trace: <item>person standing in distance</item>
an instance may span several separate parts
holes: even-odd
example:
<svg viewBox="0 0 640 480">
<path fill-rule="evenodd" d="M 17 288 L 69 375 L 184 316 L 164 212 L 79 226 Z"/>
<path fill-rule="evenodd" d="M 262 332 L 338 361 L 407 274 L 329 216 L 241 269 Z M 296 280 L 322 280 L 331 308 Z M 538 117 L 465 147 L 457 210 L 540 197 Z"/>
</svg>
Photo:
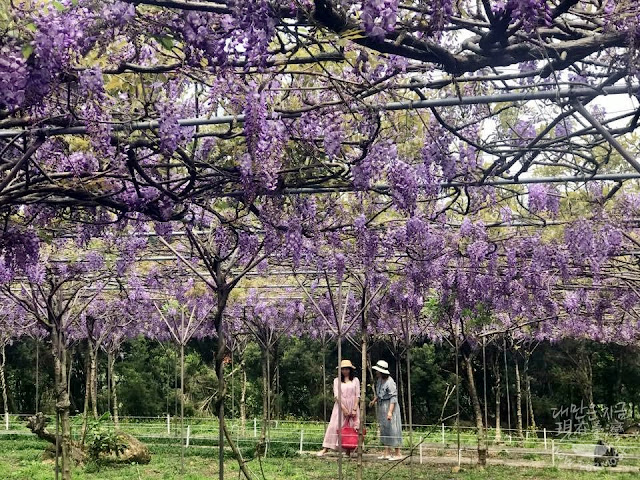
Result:
<svg viewBox="0 0 640 480">
<path fill-rule="evenodd" d="M 354 429 L 359 430 L 360 415 L 358 402 L 360 394 L 360 382 L 358 378 L 354 376 L 355 367 L 350 360 L 342 360 L 341 365 L 338 367 L 340 371 L 339 378 L 334 378 L 333 391 L 335 401 L 330 421 L 326 431 L 323 443 L 323 449 L 316 454 L 318 456 L 324 456 L 330 450 L 337 450 L 339 441 L 338 432 L 338 425 L 344 426 L 347 421 Z M 341 388 L 341 405 L 338 405 L 338 388 Z M 338 417 L 342 417 L 340 421 Z"/>
<path fill-rule="evenodd" d="M 373 368 L 376 372 L 376 395 L 369 405 L 378 404 L 378 421 L 380 425 L 380 439 L 385 448 L 384 453 L 379 459 L 395 460 L 399 460 L 403 458 L 400 452 L 400 447 L 402 444 L 402 424 L 400 411 L 397 396 L 397 389 L 395 381 L 390 375 L 387 362 L 383 360 L 379 360 Z M 395 455 L 391 456 L 391 448 L 395 448 Z"/>
</svg>

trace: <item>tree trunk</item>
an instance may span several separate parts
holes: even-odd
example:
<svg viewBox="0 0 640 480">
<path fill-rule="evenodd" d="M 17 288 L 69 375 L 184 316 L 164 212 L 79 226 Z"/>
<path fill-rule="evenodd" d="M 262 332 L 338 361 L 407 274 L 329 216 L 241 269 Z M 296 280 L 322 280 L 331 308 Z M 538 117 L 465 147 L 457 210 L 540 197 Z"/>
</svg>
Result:
<svg viewBox="0 0 640 480">
<path fill-rule="evenodd" d="M 407 367 L 407 403 L 408 407 L 406 413 L 409 425 L 409 432 L 410 448 L 411 448 L 409 460 L 411 467 L 413 466 L 414 445 L 413 438 L 413 422 L 412 409 L 411 386 L 411 360 L 410 345 L 408 340 L 407 345 L 406 355 Z M 411 478 L 413 478 L 413 467 L 411 473 Z"/>
<path fill-rule="evenodd" d="M 241 426 L 243 433 L 246 428 L 246 401 L 247 383 L 247 379 L 246 364 L 244 354 L 240 365 L 241 383 L 241 393 L 239 409 L 240 411 Z"/>
<path fill-rule="evenodd" d="M 529 362 L 531 354 L 529 351 L 525 351 L 524 366 L 523 371 L 525 382 L 525 386 L 527 398 L 527 402 L 529 422 L 529 427 L 534 431 L 537 429 L 536 425 L 533 407 L 532 402 L 532 398 L 530 377 L 528 373 L 529 371 Z"/>
<path fill-rule="evenodd" d="M 88 419 L 90 403 L 91 377 L 90 357 L 90 353 L 91 347 L 90 342 L 87 342 L 87 352 L 85 360 L 85 392 L 84 396 L 83 417 L 81 440 L 81 445 L 85 444 L 86 437 L 88 426 Z"/>
<path fill-rule="evenodd" d="M 62 334 L 54 327 L 51 333 L 52 354 L 54 358 L 54 377 L 56 396 L 56 411 L 59 419 L 59 423 L 61 431 L 60 441 L 61 461 L 61 471 L 63 480 L 71 480 L 72 476 L 71 469 L 71 447 L 70 402 L 68 389 L 67 366 L 67 351 Z"/>
<path fill-rule="evenodd" d="M 92 344 L 90 351 L 90 367 L 91 373 L 90 380 L 90 392 L 91 396 L 92 412 L 95 420 L 98 418 L 97 393 L 97 350 Z"/>
<path fill-rule="evenodd" d="M 119 412 L 117 392 L 117 384 L 115 370 L 115 355 L 110 353 L 108 356 L 108 361 L 109 367 L 111 374 L 111 393 L 112 401 L 113 419 L 116 429 L 119 427 Z"/>
<path fill-rule="evenodd" d="M 516 398 L 516 412 L 517 432 L 519 437 L 522 438 L 524 437 L 523 430 L 522 400 L 521 380 L 520 376 L 519 367 L 519 363 L 516 354 L 514 357 L 515 378 Z"/>
<path fill-rule="evenodd" d="M 487 445 L 486 432 L 484 428 L 482 411 L 475 383 L 474 374 L 474 369 L 472 363 L 472 359 L 464 354 L 464 360 L 469 388 L 469 392 L 475 417 L 477 432 L 477 436 L 478 464 L 482 466 L 486 465 L 487 457 Z"/>
<path fill-rule="evenodd" d="M 322 365 L 323 387 L 323 418 L 325 427 L 328 421 L 327 416 L 327 392 L 326 369 L 326 340 L 323 335 L 322 354 L 322 358 L 323 360 Z"/>
<path fill-rule="evenodd" d="M 39 381 L 40 359 L 40 343 L 39 339 L 36 339 L 36 361 L 35 384 L 35 412 L 37 415 L 39 408 Z"/>
<path fill-rule="evenodd" d="M 362 480 L 363 476 L 363 461 L 364 439 L 364 429 L 366 422 L 366 407 L 367 369 L 368 336 L 367 329 L 367 317 L 365 307 L 367 299 L 366 294 L 366 287 L 362 295 L 361 306 L 362 310 L 361 317 L 361 375 L 360 410 L 360 424 L 358 434 L 358 442 L 357 463 L 356 480 Z"/>
<path fill-rule="evenodd" d="M 587 398 L 589 406 L 594 404 L 593 391 L 593 373 L 591 359 L 589 353 L 584 356 L 585 360 L 585 364 L 586 376 L 587 381 L 584 386 L 585 394 Z"/>
<path fill-rule="evenodd" d="M 180 419 L 181 441 L 181 466 L 180 471 L 183 476 L 184 474 L 184 457 L 185 443 L 184 420 L 184 397 L 185 393 L 184 384 L 185 375 L 184 368 L 184 349 L 185 345 L 184 336 L 184 313 L 182 317 L 181 340 L 180 345 Z"/>
<path fill-rule="evenodd" d="M 258 443 L 261 450 L 257 455 L 263 455 L 265 449 L 268 419 L 269 401 L 268 402 L 269 390 L 268 365 L 267 367 L 268 359 L 268 351 L 263 349 L 262 376 L 262 387 L 263 407 L 260 438 Z"/>
<path fill-rule="evenodd" d="M 2 391 L 3 406 L 3 410 L 5 422 L 7 421 L 9 415 L 8 396 L 6 380 L 5 374 L 6 358 L 5 344 L 3 342 L 0 348 L 0 387 Z"/>
<path fill-rule="evenodd" d="M 495 443 L 502 443 L 501 424 L 501 370 L 499 362 L 499 358 L 497 355 L 494 364 L 494 371 L 495 381 L 494 385 L 495 405 Z"/>
<path fill-rule="evenodd" d="M 402 354 L 398 353 L 396 357 L 396 369 L 398 381 L 398 392 L 399 394 L 401 411 L 403 415 L 406 415 L 407 409 L 406 411 L 405 394 L 405 387 L 401 365 L 402 358 Z"/>
<path fill-rule="evenodd" d="M 274 385 L 271 391 L 271 396 L 270 396 L 272 405 L 270 418 L 274 418 L 279 419 L 281 414 L 280 401 L 280 370 L 278 360 L 280 354 L 278 342 L 276 342 L 274 346 L 273 362 L 275 365 L 273 376 L 273 381 Z"/>
</svg>

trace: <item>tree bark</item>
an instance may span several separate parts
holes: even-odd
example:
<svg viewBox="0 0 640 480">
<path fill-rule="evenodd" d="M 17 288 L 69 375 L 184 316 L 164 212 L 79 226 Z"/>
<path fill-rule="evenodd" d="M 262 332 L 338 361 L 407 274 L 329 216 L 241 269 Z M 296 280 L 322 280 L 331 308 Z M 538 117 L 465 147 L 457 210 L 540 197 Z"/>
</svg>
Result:
<svg viewBox="0 0 640 480">
<path fill-rule="evenodd" d="M 406 396 L 405 387 L 401 365 L 402 359 L 402 355 L 399 351 L 396 357 L 396 369 L 398 381 L 398 386 L 400 402 L 401 411 L 403 415 L 406 415 L 407 410 L 406 409 L 406 404 L 405 400 Z"/>
<path fill-rule="evenodd" d="M 523 372 L 525 381 L 525 387 L 526 391 L 528 412 L 529 420 L 529 426 L 533 431 L 537 430 L 532 402 L 531 384 L 529 373 L 529 362 L 531 354 L 527 349 L 525 352 Z"/>
<path fill-rule="evenodd" d="M 266 439 L 268 419 L 269 403 L 268 399 L 269 393 L 269 384 L 270 384 L 268 376 L 268 351 L 263 349 L 262 376 L 263 380 L 262 384 L 263 412 L 261 426 L 261 433 L 259 441 L 259 445 L 261 450 L 257 455 L 262 455 L 265 450 Z"/>
<path fill-rule="evenodd" d="M 115 355 L 111 354 L 108 354 L 109 367 L 111 374 L 111 392 L 112 400 L 113 420 L 116 428 L 120 427 L 119 426 L 119 412 L 117 392 L 117 384 L 115 370 Z"/>
<path fill-rule="evenodd" d="M 484 428 L 482 411 L 475 383 L 474 370 L 471 357 L 464 355 L 464 360 L 468 383 L 470 396 L 475 417 L 477 432 L 477 436 L 478 464 L 482 466 L 486 466 L 487 456 L 487 445 L 486 432 Z"/>
<path fill-rule="evenodd" d="M 58 416 L 61 431 L 60 440 L 61 462 L 61 471 L 63 480 L 71 480 L 72 476 L 71 469 L 71 453 L 72 448 L 71 441 L 70 408 L 70 402 L 68 390 L 67 365 L 67 351 L 62 333 L 57 329 L 57 322 L 54 322 L 54 327 L 51 333 L 52 354 L 54 358 L 54 379 L 56 395 L 56 411 Z"/>
<path fill-rule="evenodd" d="M 85 360 L 85 392 L 84 396 L 83 417 L 81 440 L 81 444 L 84 445 L 85 443 L 88 426 L 88 418 L 90 403 L 91 378 L 90 357 L 90 353 L 91 347 L 90 342 L 87 342 L 87 354 Z"/>
<path fill-rule="evenodd" d="M 0 387 L 2 391 L 3 407 L 3 411 L 5 422 L 9 415 L 8 396 L 6 378 L 5 374 L 6 358 L 6 354 L 5 345 L 3 342 L 0 347 Z"/>
<path fill-rule="evenodd" d="M 90 352 L 90 367 L 91 373 L 90 392 L 91 396 L 92 412 L 95 420 L 98 418 L 97 393 L 97 356 L 98 352 L 94 345 L 91 345 Z"/>
<path fill-rule="evenodd" d="M 515 381 L 516 395 L 516 416 L 517 432 L 519 437 L 524 438 L 523 429 L 522 401 L 521 376 L 520 378 L 519 364 L 516 353 L 514 356 Z"/>
<path fill-rule="evenodd" d="M 502 392 L 501 383 L 501 370 L 499 360 L 499 358 L 496 354 L 496 358 L 494 364 L 494 375 L 495 379 L 494 381 L 495 409 L 495 443 L 502 443 L 501 422 L 501 396 Z"/>
<path fill-rule="evenodd" d="M 240 410 L 241 426 L 243 433 L 246 428 L 246 401 L 247 383 L 247 379 L 246 364 L 244 354 L 240 365 L 241 385 L 241 393 L 239 409 Z"/>
<path fill-rule="evenodd" d="M 358 434 L 358 442 L 357 463 L 356 480 L 362 480 L 363 476 L 363 461 L 364 439 L 364 429 L 366 422 L 366 407 L 367 369 L 368 334 L 367 331 L 367 315 L 365 309 L 367 299 L 366 294 L 366 288 L 364 288 L 361 303 L 362 314 L 361 312 L 361 375 L 360 410 L 360 424 Z"/>
</svg>

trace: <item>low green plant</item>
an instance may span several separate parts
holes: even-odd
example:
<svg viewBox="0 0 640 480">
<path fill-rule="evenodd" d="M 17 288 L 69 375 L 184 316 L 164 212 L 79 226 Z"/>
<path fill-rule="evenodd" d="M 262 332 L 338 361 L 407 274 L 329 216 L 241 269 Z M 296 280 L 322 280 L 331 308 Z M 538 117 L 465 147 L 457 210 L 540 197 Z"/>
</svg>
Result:
<svg viewBox="0 0 640 480">
<path fill-rule="evenodd" d="M 110 415 L 106 413 L 99 418 L 90 422 L 88 426 L 88 437 L 89 441 L 87 450 L 90 460 L 97 464 L 101 463 L 104 459 L 113 456 L 119 456 L 124 452 L 127 447 L 127 443 L 123 439 L 121 435 L 110 425 Z"/>
</svg>

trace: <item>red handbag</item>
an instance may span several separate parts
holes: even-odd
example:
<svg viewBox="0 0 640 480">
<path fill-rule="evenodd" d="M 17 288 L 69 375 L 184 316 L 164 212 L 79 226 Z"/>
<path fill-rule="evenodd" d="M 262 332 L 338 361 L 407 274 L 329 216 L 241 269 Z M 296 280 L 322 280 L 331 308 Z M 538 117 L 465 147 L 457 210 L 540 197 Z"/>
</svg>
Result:
<svg viewBox="0 0 640 480">
<path fill-rule="evenodd" d="M 358 447 L 358 433 L 356 429 L 352 427 L 353 421 L 352 419 L 349 423 L 352 425 L 346 424 L 344 425 L 341 430 L 342 448 L 349 451 L 354 450 Z"/>
</svg>

